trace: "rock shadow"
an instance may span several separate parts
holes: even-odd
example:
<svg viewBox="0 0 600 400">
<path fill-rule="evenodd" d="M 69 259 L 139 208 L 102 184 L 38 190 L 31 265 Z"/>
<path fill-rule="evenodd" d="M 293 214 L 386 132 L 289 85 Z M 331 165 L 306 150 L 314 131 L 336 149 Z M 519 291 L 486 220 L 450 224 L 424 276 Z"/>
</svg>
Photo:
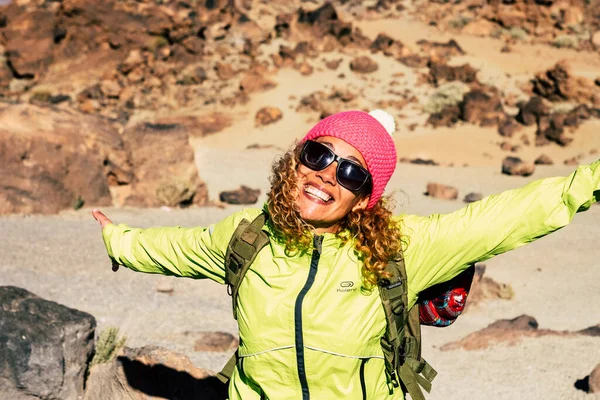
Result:
<svg viewBox="0 0 600 400">
<path fill-rule="evenodd" d="M 160 397 L 175 400 L 223 400 L 227 399 L 227 386 L 220 381 L 214 376 L 198 379 L 186 372 L 179 371 L 168 367 L 162 364 L 148 365 L 136 360 L 132 360 L 126 357 L 121 356 L 117 358 L 121 364 L 128 383 L 131 387 L 144 393 L 150 396 Z"/>
</svg>

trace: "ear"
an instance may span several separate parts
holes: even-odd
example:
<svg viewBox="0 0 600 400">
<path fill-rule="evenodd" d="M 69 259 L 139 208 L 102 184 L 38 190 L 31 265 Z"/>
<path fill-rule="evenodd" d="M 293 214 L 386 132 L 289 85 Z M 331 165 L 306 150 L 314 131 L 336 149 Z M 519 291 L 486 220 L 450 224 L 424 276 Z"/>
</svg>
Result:
<svg viewBox="0 0 600 400">
<path fill-rule="evenodd" d="M 353 206 L 352 211 L 361 210 L 366 208 L 370 200 L 370 196 L 362 196 L 358 198 L 357 197 L 357 201 L 355 205 Z"/>
</svg>

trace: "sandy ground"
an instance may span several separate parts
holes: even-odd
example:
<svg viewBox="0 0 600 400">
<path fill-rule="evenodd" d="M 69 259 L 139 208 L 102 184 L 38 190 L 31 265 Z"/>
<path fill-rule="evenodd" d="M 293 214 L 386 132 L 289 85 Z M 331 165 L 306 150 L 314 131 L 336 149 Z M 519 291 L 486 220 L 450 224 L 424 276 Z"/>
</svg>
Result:
<svg viewBox="0 0 600 400">
<path fill-rule="evenodd" d="M 501 344 L 480 351 L 440 351 L 441 346 L 480 329 L 497 320 L 527 314 L 537 318 L 541 329 L 578 330 L 600 323 L 600 281 L 600 245 L 600 206 L 594 205 L 588 212 L 576 216 L 572 224 L 551 236 L 487 262 L 487 275 L 499 282 L 509 283 L 515 289 L 515 299 L 490 301 L 462 316 L 456 324 L 446 329 L 424 328 L 424 355 L 440 373 L 429 399 L 467 398 L 474 399 L 599 399 L 576 389 L 574 383 L 588 375 L 600 361 L 600 337 L 547 337 L 527 339 L 514 346 Z M 199 366 L 218 371 L 230 354 L 194 352 L 194 333 L 208 331 L 237 332 L 224 287 L 210 282 L 140 274 L 125 270 L 113 273 L 104 250 L 98 225 L 91 217 L 89 208 L 50 216 L 0 216 L 0 285 L 17 285 L 38 295 L 95 315 L 100 329 L 115 325 L 128 337 L 127 344 L 134 347 L 155 344 L 185 353 Z M 431 158 L 452 166 L 435 167 L 400 164 L 388 188 L 398 199 L 397 213 L 446 213 L 464 206 L 464 202 L 436 200 L 423 195 L 427 182 L 434 181 L 458 187 L 460 200 L 471 191 L 490 195 L 543 177 L 569 174 L 575 167 L 561 165 L 563 160 L 583 153 L 582 164 L 598 158 L 589 152 L 600 147 L 599 122 L 589 122 L 577 132 L 575 141 L 567 149 L 554 146 L 525 148 L 516 154 L 531 160 L 543 152 L 556 158 L 557 166 L 538 167 L 534 175 L 527 178 L 500 175 L 500 162 L 506 154 L 498 149 L 500 138 L 495 131 L 471 126 L 433 130 L 424 126 L 417 110 L 404 110 L 395 139 L 400 156 Z M 292 112 L 301 96 L 318 89 L 356 85 L 357 80 L 336 78 L 342 70 L 333 72 L 321 69 L 298 85 L 299 72 L 289 69 L 278 74 L 279 86 L 273 90 L 253 96 L 244 113 L 236 111 L 236 123 L 219 134 L 193 140 L 198 168 L 214 201 L 222 190 L 235 189 L 241 184 L 262 189 L 261 203 L 268 188 L 267 179 L 272 159 L 316 122 L 314 115 Z M 468 54 L 463 61 L 482 67 L 482 74 L 500 79 L 509 74 L 526 76 L 552 66 L 559 58 L 570 57 L 582 75 L 600 70 L 599 56 L 541 47 L 517 47 L 513 53 L 500 54 L 493 39 L 455 37 Z M 236 206 L 183 209 L 103 209 L 115 221 L 141 227 L 165 225 L 204 226 L 240 209 Z M 413 33 L 421 29 L 432 40 L 444 40 L 447 36 L 413 21 L 363 21 L 363 31 L 372 36 L 384 29 L 409 45 L 424 35 Z M 415 76 L 408 67 L 374 55 L 382 69 L 370 78 L 374 97 L 379 89 L 383 95 L 388 77 L 397 72 L 405 72 L 404 85 L 410 85 Z M 276 124 L 254 129 L 254 112 L 264 105 L 279 105 L 284 111 L 284 119 Z M 245 147 L 256 142 L 273 147 L 251 151 Z M 413 121 L 420 124 L 412 133 L 404 127 Z M 172 295 L 157 291 L 158 287 L 172 287 Z"/>
</svg>

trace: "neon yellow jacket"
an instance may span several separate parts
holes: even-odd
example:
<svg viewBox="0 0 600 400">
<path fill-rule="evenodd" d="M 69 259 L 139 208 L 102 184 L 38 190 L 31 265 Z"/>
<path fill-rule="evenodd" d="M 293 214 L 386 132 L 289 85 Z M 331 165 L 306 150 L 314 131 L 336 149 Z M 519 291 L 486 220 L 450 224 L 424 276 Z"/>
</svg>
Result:
<svg viewBox="0 0 600 400">
<path fill-rule="evenodd" d="M 321 252 L 292 257 L 286 256 L 283 247 L 273 241 L 261 251 L 240 286 L 238 316 L 241 358 L 233 375 L 229 391 L 230 399 L 403 399 L 401 390 L 391 388 L 386 380 L 383 356 L 379 340 L 385 329 L 385 318 L 378 292 L 366 293 L 360 290 L 361 266 L 349 244 L 343 247 L 333 234 L 324 234 Z M 533 182 L 524 187 L 488 197 L 449 214 L 425 216 L 401 215 L 403 233 L 411 240 L 404 253 L 408 278 L 410 305 L 414 304 L 417 294 L 428 287 L 450 279 L 472 264 L 521 246 L 567 225 L 575 213 L 588 209 L 600 196 L 600 160 L 588 166 L 581 166 L 570 176 L 545 179 Z M 105 244 L 111 258 L 135 271 L 209 279 L 224 284 L 224 259 L 229 240 L 242 217 L 252 220 L 260 209 L 246 209 L 206 228 L 167 228 L 133 229 L 125 225 L 109 225 L 102 231 Z"/>
</svg>

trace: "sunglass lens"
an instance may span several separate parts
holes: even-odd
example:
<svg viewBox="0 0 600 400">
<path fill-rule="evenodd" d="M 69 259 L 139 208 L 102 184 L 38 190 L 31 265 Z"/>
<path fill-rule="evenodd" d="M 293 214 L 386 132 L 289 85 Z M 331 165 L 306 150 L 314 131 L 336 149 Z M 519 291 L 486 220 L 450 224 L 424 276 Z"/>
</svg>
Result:
<svg viewBox="0 0 600 400">
<path fill-rule="evenodd" d="M 314 170 L 322 170 L 328 166 L 333 161 L 334 155 L 328 147 L 316 142 L 307 142 L 305 146 L 301 155 L 301 160 L 303 164 L 310 168 Z"/>
<path fill-rule="evenodd" d="M 340 164 L 338 168 L 338 174 L 337 179 L 343 186 L 352 191 L 356 191 L 362 188 L 368 179 L 368 172 L 363 168 L 351 162 L 343 160 Z"/>
</svg>

